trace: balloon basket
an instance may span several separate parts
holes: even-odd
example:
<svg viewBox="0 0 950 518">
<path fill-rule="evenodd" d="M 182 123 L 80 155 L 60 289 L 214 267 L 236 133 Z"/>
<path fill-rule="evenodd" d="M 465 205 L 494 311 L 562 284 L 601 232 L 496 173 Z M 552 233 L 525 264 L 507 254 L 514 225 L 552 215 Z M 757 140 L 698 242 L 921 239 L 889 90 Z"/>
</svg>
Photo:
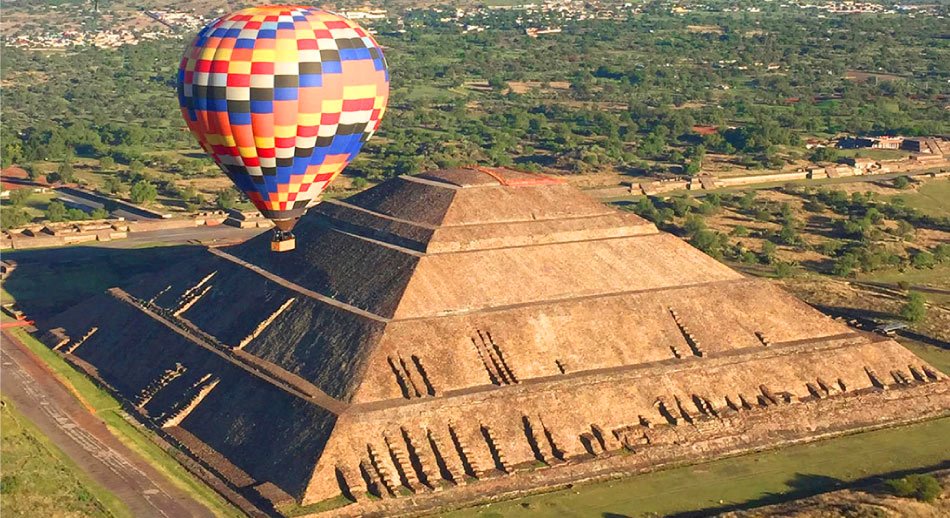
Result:
<svg viewBox="0 0 950 518">
<path fill-rule="evenodd" d="M 290 251 L 295 249 L 295 238 L 291 237 L 280 240 L 276 240 L 271 242 L 271 251 L 276 252 L 285 252 Z"/>
<path fill-rule="evenodd" d="M 295 249 L 295 236 L 288 230 L 282 230 L 279 228 L 275 228 L 272 240 L 271 241 L 271 248 L 272 252 L 287 252 Z"/>
</svg>

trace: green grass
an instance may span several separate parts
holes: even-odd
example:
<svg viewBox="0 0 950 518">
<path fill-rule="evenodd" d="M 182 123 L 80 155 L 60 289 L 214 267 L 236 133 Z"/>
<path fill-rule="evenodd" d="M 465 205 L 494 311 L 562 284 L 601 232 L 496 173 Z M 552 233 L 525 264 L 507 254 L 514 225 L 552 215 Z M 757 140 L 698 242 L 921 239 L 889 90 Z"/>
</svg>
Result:
<svg viewBox="0 0 950 518">
<path fill-rule="evenodd" d="M 907 151 L 888 149 L 843 149 L 838 151 L 839 156 L 844 157 L 870 158 L 876 160 L 899 160 L 907 157 L 911 154 Z"/>
<path fill-rule="evenodd" d="M 10 401 L 4 399 L 0 411 L 0 427 L 3 431 L 0 441 L 0 457 L 3 467 L 2 481 L 0 487 L 3 503 L 3 512 L 12 516 L 42 516 L 131 517 L 132 513 L 116 496 L 92 480 L 28 420 L 14 408 Z"/>
<path fill-rule="evenodd" d="M 901 337 L 896 339 L 900 344 L 945 374 L 950 375 L 950 351 L 942 348 L 908 339 Z"/>
<path fill-rule="evenodd" d="M 874 475 L 935 465 L 950 459 L 950 447 L 946 440 L 950 433 L 950 417 L 909 426 L 863 433 L 802 445 L 672 469 L 610 481 L 576 486 L 571 489 L 458 511 L 447 515 L 454 517 L 557 516 L 562 517 L 623 515 L 640 516 L 652 513 L 663 515 L 751 503 L 771 503 L 790 493 L 804 494 L 830 490 L 845 483 Z"/>
<path fill-rule="evenodd" d="M 123 412 L 118 401 L 97 386 L 82 373 L 73 368 L 59 356 L 22 329 L 12 329 L 11 332 L 15 335 L 46 363 L 53 371 L 75 389 L 86 403 L 95 409 L 97 416 L 104 421 L 116 437 L 166 475 L 168 479 L 181 489 L 206 506 L 217 516 L 244 516 L 233 507 L 212 489 L 192 475 L 167 452 L 152 442 L 145 434 L 149 432 L 133 426 L 122 417 Z"/>
<path fill-rule="evenodd" d="M 950 264 L 944 263 L 931 268 L 915 269 L 909 268 L 903 272 L 896 270 L 888 270 L 863 274 L 857 278 L 861 281 L 895 284 L 903 282 L 911 286 L 927 286 L 939 289 L 950 290 Z M 927 292 L 922 292 L 928 301 L 935 304 L 950 305 L 950 294 Z"/>
<path fill-rule="evenodd" d="M 903 199 L 908 206 L 915 208 L 929 215 L 936 216 L 950 217 L 950 184 L 950 180 L 943 179 L 939 180 L 926 181 L 916 192 L 910 192 L 893 196 L 891 198 L 898 197 Z"/>
<path fill-rule="evenodd" d="M 906 282 L 912 285 L 926 285 L 930 286 L 950 288 L 950 264 L 941 264 L 931 268 L 915 269 L 909 268 L 902 272 L 897 270 L 887 270 L 859 275 L 858 279 L 862 281 L 869 281 L 887 283 L 891 283 Z"/>
<path fill-rule="evenodd" d="M 284 516 L 293 517 L 309 515 L 325 512 L 343 507 L 354 502 L 342 495 L 313 504 L 305 506 L 300 506 L 296 504 L 287 505 L 279 508 L 279 510 Z"/>
<path fill-rule="evenodd" d="M 44 216 L 50 202 L 56 198 L 56 193 L 51 190 L 43 193 L 32 193 L 25 202 L 23 207 L 33 218 L 39 218 Z"/>
</svg>

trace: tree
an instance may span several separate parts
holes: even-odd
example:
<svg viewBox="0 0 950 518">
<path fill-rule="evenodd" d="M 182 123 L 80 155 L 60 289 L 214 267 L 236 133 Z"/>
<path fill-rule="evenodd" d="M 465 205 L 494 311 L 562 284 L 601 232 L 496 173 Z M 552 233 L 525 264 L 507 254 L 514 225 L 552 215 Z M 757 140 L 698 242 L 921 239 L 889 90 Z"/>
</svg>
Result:
<svg viewBox="0 0 950 518">
<path fill-rule="evenodd" d="M 63 162 L 50 177 L 49 181 L 54 182 L 71 183 L 74 178 L 74 167 L 68 162 Z"/>
<path fill-rule="evenodd" d="M 115 159 L 110 156 L 103 156 L 99 161 L 100 168 L 104 170 L 113 170 L 116 164 Z"/>
<path fill-rule="evenodd" d="M 906 189 L 910 184 L 910 179 L 906 176 L 901 176 L 894 179 L 893 183 L 895 188 L 900 189 Z"/>
<path fill-rule="evenodd" d="M 671 201 L 673 211 L 676 216 L 681 217 L 685 216 L 691 211 L 692 207 L 690 200 L 688 198 L 681 196 L 673 197 Z"/>
<path fill-rule="evenodd" d="M 0 227 L 7 229 L 23 226 L 32 221 L 32 218 L 23 210 L 10 207 L 12 208 L 4 208 L 0 213 Z"/>
<path fill-rule="evenodd" d="M 926 316 L 927 310 L 925 298 L 920 292 L 911 292 L 908 297 L 908 301 L 901 309 L 900 314 L 902 317 L 911 322 L 921 322 Z"/>
<path fill-rule="evenodd" d="M 839 156 L 838 153 L 834 148 L 826 147 L 817 147 L 812 153 L 810 157 L 811 161 L 816 162 L 836 162 Z"/>
<path fill-rule="evenodd" d="M 59 201 L 52 201 L 48 206 L 45 214 L 47 219 L 51 222 L 60 222 L 65 220 L 67 216 L 67 210 L 65 205 Z"/>
<path fill-rule="evenodd" d="M 18 208 L 23 206 L 32 193 L 31 189 L 27 188 L 23 188 L 14 190 L 10 191 L 9 202 L 11 207 Z"/>
<path fill-rule="evenodd" d="M 103 188 L 112 194 L 118 194 L 124 190 L 124 185 L 121 180 L 118 176 L 113 175 L 106 178 L 103 185 Z"/>
<path fill-rule="evenodd" d="M 232 188 L 226 188 L 217 192 L 216 205 L 220 210 L 228 210 L 233 208 L 237 201 L 237 192 Z"/>
<path fill-rule="evenodd" d="M 688 215 L 684 224 L 684 229 L 688 236 L 692 236 L 701 231 L 706 229 L 706 225 L 704 220 L 701 216 L 697 215 Z"/>
<path fill-rule="evenodd" d="M 150 182 L 146 180 L 139 180 L 133 184 L 130 190 L 130 198 L 134 203 L 141 204 L 147 202 L 154 201 L 157 196 L 157 188 Z"/>
<path fill-rule="evenodd" d="M 853 254 L 847 253 L 836 260 L 831 272 L 835 275 L 844 277 L 852 274 L 857 266 L 858 262 L 856 258 Z"/>
<path fill-rule="evenodd" d="M 773 264 L 775 261 L 777 249 L 776 245 L 770 241 L 765 241 L 762 246 L 762 250 L 760 256 L 763 263 L 768 264 Z"/>
<path fill-rule="evenodd" d="M 89 218 L 88 214 L 82 210 L 77 208 L 70 208 L 66 210 L 65 219 L 68 221 L 84 220 Z"/>
<path fill-rule="evenodd" d="M 798 232 L 791 221 L 786 221 L 783 225 L 778 236 L 781 243 L 788 245 L 793 245 L 799 243 L 800 239 Z"/>
<path fill-rule="evenodd" d="M 366 179 L 362 177 L 353 178 L 351 183 L 351 187 L 356 190 L 364 190 L 368 183 Z"/>
<path fill-rule="evenodd" d="M 718 259 L 722 257 L 722 241 L 717 233 L 709 230 L 699 230 L 690 238 L 689 243 L 700 250 L 713 257 Z"/>
<path fill-rule="evenodd" d="M 137 160 L 132 160 L 129 164 L 129 171 L 134 174 L 137 175 L 144 171 L 144 165 L 141 161 Z"/>
<path fill-rule="evenodd" d="M 743 210 L 747 211 L 751 209 L 754 205 L 756 200 L 756 191 L 749 191 L 745 192 L 739 201 L 739 207 Z"/>
</svg>

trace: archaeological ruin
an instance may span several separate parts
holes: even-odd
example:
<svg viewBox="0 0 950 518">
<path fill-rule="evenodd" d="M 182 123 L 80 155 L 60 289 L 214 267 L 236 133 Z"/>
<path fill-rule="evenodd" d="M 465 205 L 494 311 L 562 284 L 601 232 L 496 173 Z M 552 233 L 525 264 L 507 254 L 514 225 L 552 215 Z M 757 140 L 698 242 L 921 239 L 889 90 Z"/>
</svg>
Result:
<svg viewBox="0 0 950 518">
<path fill-rule="evenodd" d="M 826 316 L 767 281 L 743 276 L 635 215 L 603 205 L 557 179 L 500 169 L 443 170 L 396 178 L 342 201 L 325 200 L 298 223 L 296 251 L 271 254 L 266 233 L 243 244 L 201 251 L 135 279 L 57 317 L 43 340 L 108 388 L 147 424 L 241 494 L 264 501 L 347 515 L 417 511 L 506 497 L 580 481 L 631 474 L 676 464 L 945 415 L 950 409 L 948 378 L 891 339 L 856 330 Z"/>
</svg>

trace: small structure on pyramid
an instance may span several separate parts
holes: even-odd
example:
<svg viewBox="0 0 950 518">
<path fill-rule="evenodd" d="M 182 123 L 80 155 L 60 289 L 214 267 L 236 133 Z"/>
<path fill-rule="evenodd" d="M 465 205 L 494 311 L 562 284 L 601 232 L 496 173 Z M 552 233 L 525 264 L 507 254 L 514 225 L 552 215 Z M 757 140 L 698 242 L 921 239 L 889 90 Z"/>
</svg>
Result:
<svg viewBox="0 0 950 518">
<path fill-rule="evenodd" d="M 343 201 L 326 200 L 295 227 L 301 247 L 285 254 L 269 253 L 266 234 L 236 246 L 208 249 L 109 292 L 60 316 L 46 341 L 107 386 L 146 421 L 235 488 L 283 504 L 348 504 L 335 512 L 349 514 L 430 509 L 446 504 L 498 498 L 600 477 L 607 477 L 947 414 L 950 407 L 950 384 L 945 376 L 889 338 L 856 331 L 824 315 L 765 280 L 745 277 L 637 216 L 605 206 L 556 179 L 507 170 L 482 168 L 438 171 L 396 178 Z"/>
</svg>

